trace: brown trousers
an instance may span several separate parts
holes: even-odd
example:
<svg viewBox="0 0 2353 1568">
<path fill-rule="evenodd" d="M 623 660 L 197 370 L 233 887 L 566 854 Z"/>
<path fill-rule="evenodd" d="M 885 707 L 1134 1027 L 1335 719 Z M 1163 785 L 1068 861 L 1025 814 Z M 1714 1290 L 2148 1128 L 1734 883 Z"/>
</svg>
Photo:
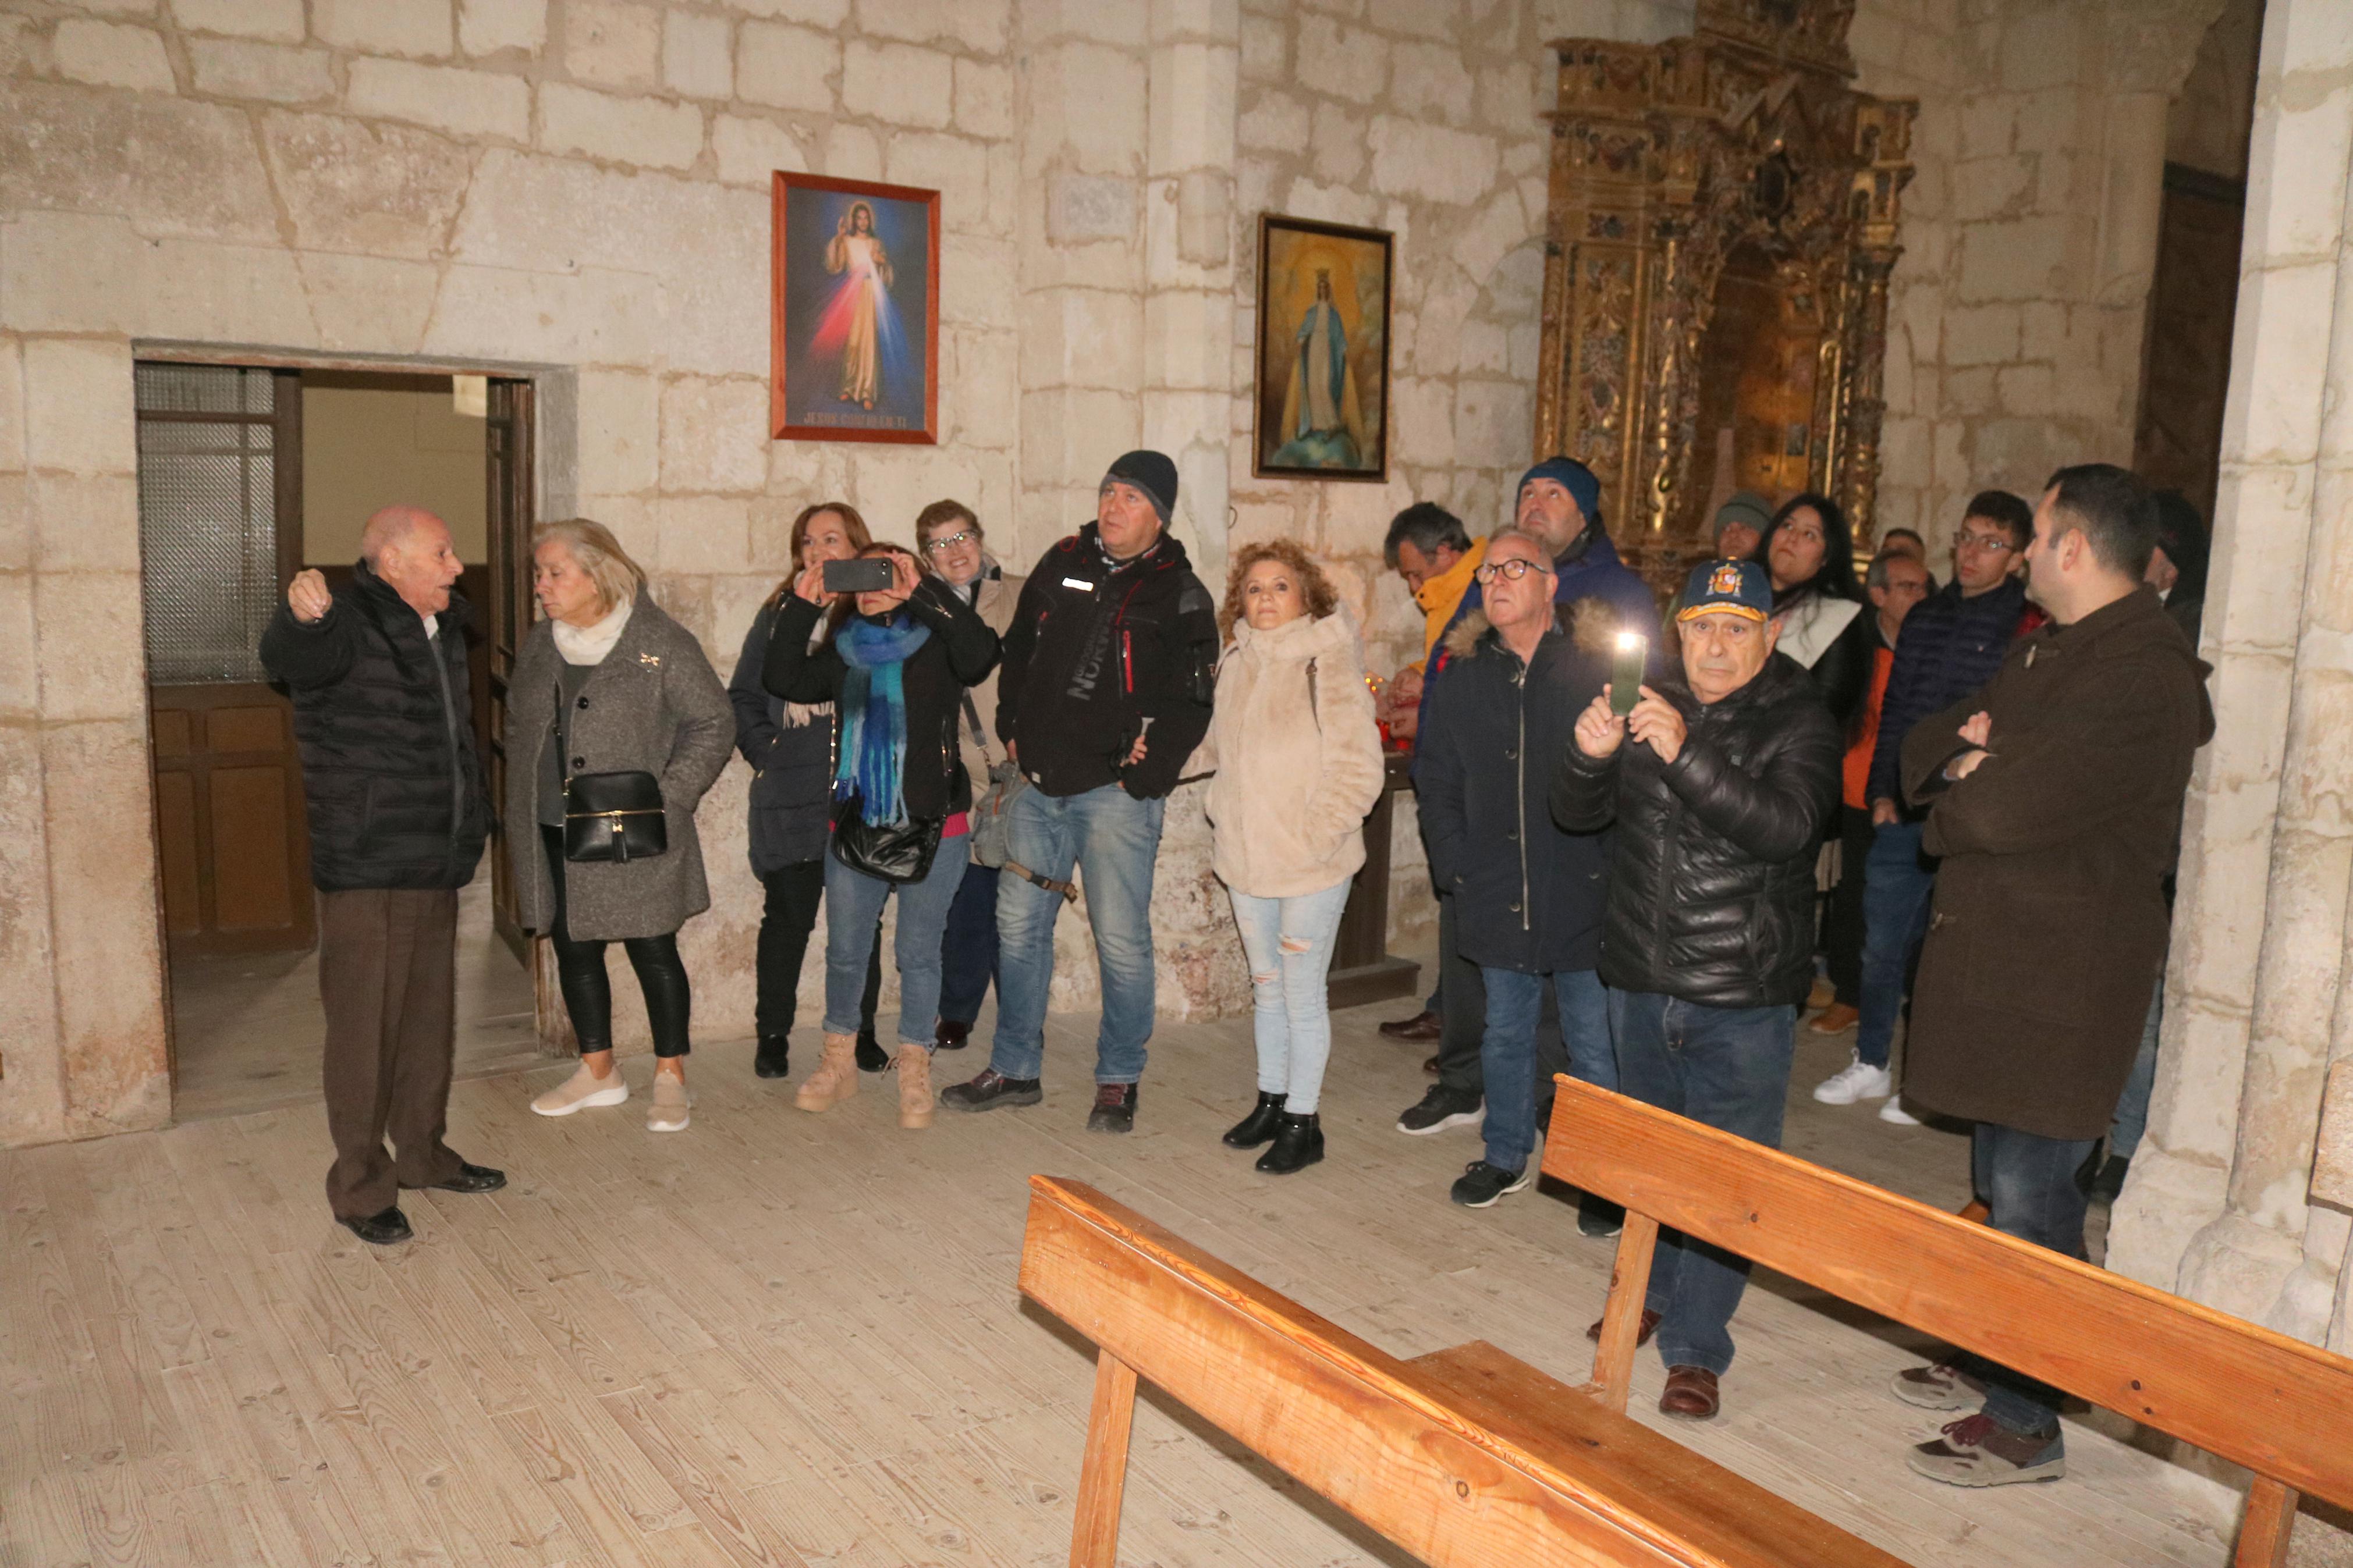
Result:
<svg viewBox="0 0 2353 1568">
<path fill-rule="evenodd" d="M 317 892 L 321 993 L 326 1021 L 322 1076 L 329 1126 L 337 1154 L 326 1179 L 327 1196 L 337 1218 L 368 1217 L 396 1205 L 399 1187 L 424 1187 L 457 1175 L 461 1161 L 443 1142 L 454 1052 L 454 947 L 457 898 L 455 889 L 362 889 Z M 396 1154 L 385 1152 L 387 1132 Z"/>
</svg>

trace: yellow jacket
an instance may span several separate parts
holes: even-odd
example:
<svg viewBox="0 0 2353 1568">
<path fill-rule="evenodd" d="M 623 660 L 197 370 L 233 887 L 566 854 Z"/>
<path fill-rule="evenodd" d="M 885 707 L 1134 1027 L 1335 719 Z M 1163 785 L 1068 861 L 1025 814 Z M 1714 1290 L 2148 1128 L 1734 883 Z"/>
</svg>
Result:
<svg viewBox="0 0 2353 1568">
<path fill-rule="evenodd" d="M 1473 581 L 1476 569 L 1482 561 L 1488 542 L 1483 538 L 1474 540 L 1470 548 L 1449 570 L 1428 579 L 1413 597 L 1425 613 L 1425 661 L 1433 651 L 1436 644 Z"/>
</svg>

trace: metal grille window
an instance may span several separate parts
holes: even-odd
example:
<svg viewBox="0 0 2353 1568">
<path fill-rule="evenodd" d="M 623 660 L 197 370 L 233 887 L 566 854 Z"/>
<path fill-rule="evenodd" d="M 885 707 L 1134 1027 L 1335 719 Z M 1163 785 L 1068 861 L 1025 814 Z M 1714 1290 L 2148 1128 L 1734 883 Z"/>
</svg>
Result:
<svg viewBox="0 0 2353 1568">
<path fill-rule="evenodd" d="M 299 410 L 299 389 L 290 385 L 282 398 L 278 384 L 293 379 L 268 370 L 166 363 L 139 363 L 135 374 L 145 640 L 149 680 L 159 685 L 263 681 L 257 647 L 280 595 L 280 498 L 292 455 L 281 401 Z"/>
</svg>

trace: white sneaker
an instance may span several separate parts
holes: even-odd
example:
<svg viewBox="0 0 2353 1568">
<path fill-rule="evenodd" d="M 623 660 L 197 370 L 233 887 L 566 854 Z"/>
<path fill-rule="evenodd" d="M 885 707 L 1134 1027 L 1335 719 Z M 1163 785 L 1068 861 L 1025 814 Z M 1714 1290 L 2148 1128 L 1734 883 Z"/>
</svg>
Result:
<svg viewBox="0 0 2353 1568">
<path fill-rule="evenodd" d="M 1862 1100 L 1888 1098 L 1894 1092 L 1894 1082 L 1889 1068 L 1864 1065 L 1858 1057 L 1838 1074 L 1816 1086 L 1811 1096 L 1819 1102 L 1836 1105 L 1852 1104 Z"/>
<path fill-rule="evenodd" d="M 617 1068 L 604 1079 L 596 1079 L 584 1063 L 562 1084 L 532 1100 L 532 1110 L 542 1115 L 554 1117 L 568 1115 L 584 1109 L 619 1105 L 628 1100 L 628 1087 Z"/>
<path fill-rule="evenodd" d="M 1921 1125 L 1921 1120 L 1905 1111 L 1898 1098 L 1891 1095 L 1882 1106 L 1878 1113 L 1879 1119 L 1885 1122 L 1898 1125 L 1914 1126 Z"/>
</svg>

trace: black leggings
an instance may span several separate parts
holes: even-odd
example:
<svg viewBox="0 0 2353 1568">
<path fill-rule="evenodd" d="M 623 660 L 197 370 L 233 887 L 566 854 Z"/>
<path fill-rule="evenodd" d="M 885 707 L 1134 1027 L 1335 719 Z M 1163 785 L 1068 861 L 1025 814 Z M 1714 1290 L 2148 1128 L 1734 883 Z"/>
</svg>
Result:
<svg viewBox="0 0 2353 1568">
<path fill-rule="evenodd" d="M 765 907 L 757 936 L 755 1029 L 762 1038 L 786 1037 L 794 1026 L 797 990 L 804 957 L 823 898 L 825 861 L 819 858 L 786 865 L 764 876 Z M 872 1040 L 881 980 L 881 925 L 878 920 L 861 1003 L 860 1037 Z"/>
<path fill-rule="evenodd" d="M 565 913 L 565 872 L 562 829 L 542 824 L 542 835 L 554 887 L 554 908 L 549 933 L 556 953 L 559 984 L 583 1055 L 611 1048 L 611 986 L 606 965 L 607 941 L 574 941 L 568 934 Z M 642 989 L 658 1058 L 682 1057 L 690 1051 L 691 988 L 673 932 L 652 937 L 624 939 L 622 943 Z"/>
</svg>

